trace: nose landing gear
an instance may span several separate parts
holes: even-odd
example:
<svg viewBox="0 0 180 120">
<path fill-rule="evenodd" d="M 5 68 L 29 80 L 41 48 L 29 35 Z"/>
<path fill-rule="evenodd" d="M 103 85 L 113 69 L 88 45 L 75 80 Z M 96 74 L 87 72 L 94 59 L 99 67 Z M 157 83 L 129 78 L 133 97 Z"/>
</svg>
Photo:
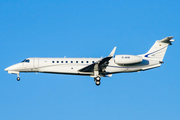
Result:
<svg viewBox="0 0 180 120">
<path fill-rule="evenodd" d="M 20 81 L 20 77 L 18 73 L 17 76 L 17 81 Z"/>
<path fill-rule="evenodd" d="M 17 77 L 17 81 L 20 81 L 20 77 Z"/>
</svg>

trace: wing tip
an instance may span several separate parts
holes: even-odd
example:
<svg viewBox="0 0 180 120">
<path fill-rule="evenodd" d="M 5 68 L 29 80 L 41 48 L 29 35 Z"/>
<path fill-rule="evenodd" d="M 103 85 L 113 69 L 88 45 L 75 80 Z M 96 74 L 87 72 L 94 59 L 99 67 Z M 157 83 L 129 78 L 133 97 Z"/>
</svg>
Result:
<svg viewBox="0 0 180 120">
<path fill-rule="evenodd" d="M 108 57 L 113 57 L 117 47 L 115 46 L 111 52 Z"/>
</svg>

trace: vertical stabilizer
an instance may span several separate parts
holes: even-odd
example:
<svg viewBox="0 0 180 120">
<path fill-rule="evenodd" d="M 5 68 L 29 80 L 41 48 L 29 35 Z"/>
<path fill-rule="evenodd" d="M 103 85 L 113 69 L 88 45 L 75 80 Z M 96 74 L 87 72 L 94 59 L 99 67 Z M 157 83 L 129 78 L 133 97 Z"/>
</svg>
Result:
<svg viewBox="0 0 180 120">
<path fill-rule="evenodd" d="M 173 45 L 170 43 L 174 41 L 172 38 L 174 37 L 167 37 L 161 40 L 157 40 L 154 44 L 150 49 L 144 56 L 145 57 L 156 60 L 162 61 L 164 57 L 165 53 L 167 49 L 168 45 Z"/>
</svg>

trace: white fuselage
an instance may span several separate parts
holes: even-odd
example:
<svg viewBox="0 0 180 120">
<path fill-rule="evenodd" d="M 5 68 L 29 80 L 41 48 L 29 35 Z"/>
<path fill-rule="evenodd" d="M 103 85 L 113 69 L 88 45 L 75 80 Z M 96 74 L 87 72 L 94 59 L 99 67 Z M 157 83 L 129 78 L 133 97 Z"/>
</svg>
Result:
<svg viewBox="0 0 180 120">
<path fill-rule="evenodd" d="M 20 80 L 19 73 L 22 72 L 38 72 L 47 73 L 62 74 L 83 75 L 87 75 L 93 77 L 94 77 L 95 84 L 99 86 L 100 84 L 101 77 L 109 77 L 113 75 L 111 74 L 126 72 L 136 72 L 154 68 L 159 67 L 163 61 L 162 61 L 166 52 L 168 45 L 172 45 L 173 40 L 172 38 L 174 37 L 167 37 L 161 40 L 157 40 L 147 53 L 140 55 L 114 55 L 116 48 L 115 46 L 108 57 L 102 58 L 28 58 L 23 61 L 23 62 L 10 66 L 4 70 L 9 72 L 7 73 L 13 74 L 17 74 L 17 78 L 18 82 Z"/>
<path fill-rule="evenodd" d="M 39 72 L 46 73 L 65 74 L 84 75 L 93 75 L 93 72 L 80 72 L 79 70 L 102 59 L 103 58 L 27 58 L 28 62 L 22 62 L 11 66 L 5 69 L 10 72 L 8 73 L 13 73 L 18 74 L 15 72 Z M 109 63 L 105 70 L 106 71 L 106 75 L 115 73 L 128 72 L 134 72 L 148 69 L 156 67 L 159 67 L 161 64 L 157 61 L 145 59 L 143 59 L 143 61 L 139 63 L 130 65 L 119 65 L 114 62 L 114 58 L 112 58 L 109 62 Z"/>
</svg>

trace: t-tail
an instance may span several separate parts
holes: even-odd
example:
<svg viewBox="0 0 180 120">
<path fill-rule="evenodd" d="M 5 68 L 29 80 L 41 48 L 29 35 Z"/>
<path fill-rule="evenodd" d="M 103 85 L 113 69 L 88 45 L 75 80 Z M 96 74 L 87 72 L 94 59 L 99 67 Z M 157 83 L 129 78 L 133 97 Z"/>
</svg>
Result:
<svg viewBox="0 0 180 120">
<path fill-rule="evenodd" d="M 174 37 L 167 37 L 161 40 L 157 40 L 154 44 L 146 54 L 144 54 L 144 57 L 150 59 L 154 60 L 158 60 L 158 61 L 162 62 L 167 49 L 168 45 L 173 45 L 170 43 L 176 40 L 172 39 Z"/>
</svg>

